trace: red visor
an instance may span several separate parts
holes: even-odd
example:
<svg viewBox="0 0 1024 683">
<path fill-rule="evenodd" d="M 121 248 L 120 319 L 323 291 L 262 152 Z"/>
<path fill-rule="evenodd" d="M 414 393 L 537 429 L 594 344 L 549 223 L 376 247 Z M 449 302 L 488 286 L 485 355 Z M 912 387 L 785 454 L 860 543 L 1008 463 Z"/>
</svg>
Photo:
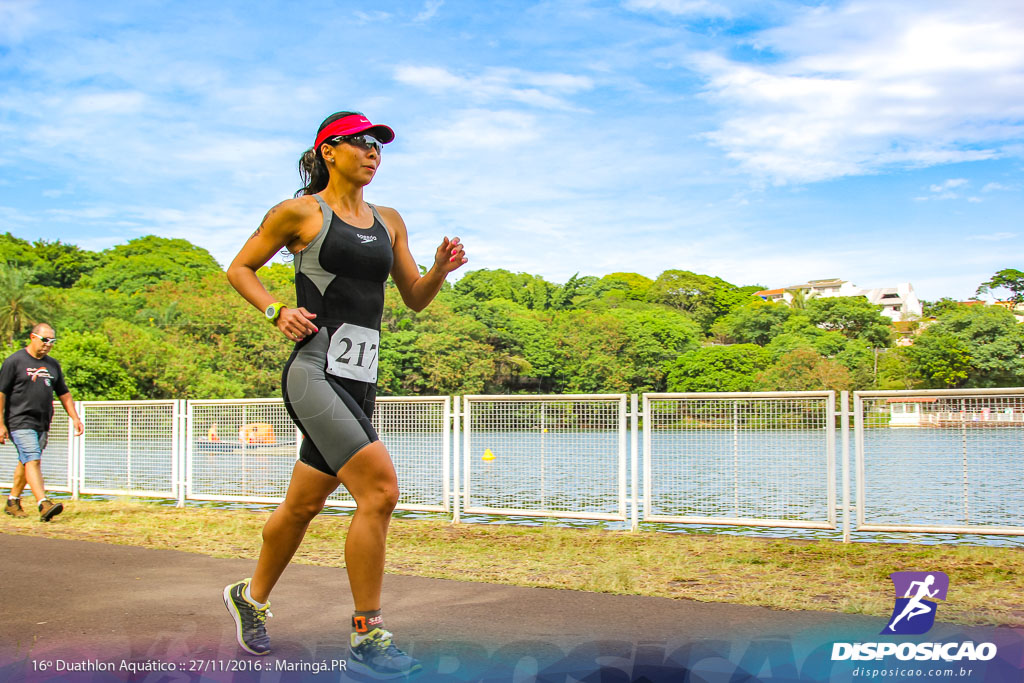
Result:
<svg viewBox="0 0 1024 683">
<path fill-rule="evenodd" d="M 329 124 L 318 133 L 313 149 L 317 150 L 327 140 L 333 137 L 343 135 L 351 135 L 361 133 L 367 133 L 373 136 L 383 143 L 390 143 L 396 137 L 393 131 L 389 126 L 372 124 L 366 117 L 360 114 L 355 114 L 335 120 Z"/>
</svg>

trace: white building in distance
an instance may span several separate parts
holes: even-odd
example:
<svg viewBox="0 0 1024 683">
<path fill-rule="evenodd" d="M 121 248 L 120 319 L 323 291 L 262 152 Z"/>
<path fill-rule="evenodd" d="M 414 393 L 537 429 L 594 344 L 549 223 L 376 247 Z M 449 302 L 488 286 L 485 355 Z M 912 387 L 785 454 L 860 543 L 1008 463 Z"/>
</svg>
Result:
<svg viewBox="0 0 1024 683">
<path fill-rule="evenodd" d="M 882 306 L 882 314 L 895 321 L 903 320 L 922 315 L 923 311 L 921 304 L 909 282 L 896 284 L 896 286 L 867 289 L 860 288 L 850 282 L 835 278 L 820 280 L 812 280 L 804 284 L 775 289 L 758 291 L 755 295 L 766 301 L 791 304 L 796 294 L 801 293 L 805 300 L 816 298 L 864 296 L 870 303 Z"/>
</svg>

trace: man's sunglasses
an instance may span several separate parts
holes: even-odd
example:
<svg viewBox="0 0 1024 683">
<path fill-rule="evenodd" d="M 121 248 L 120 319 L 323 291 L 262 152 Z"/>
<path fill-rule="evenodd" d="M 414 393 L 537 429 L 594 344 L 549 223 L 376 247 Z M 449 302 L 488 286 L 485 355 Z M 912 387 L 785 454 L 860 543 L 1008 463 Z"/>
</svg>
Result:
<svg viewBox="0 0 1024 683">
<path fill-rule="evenodd" d="M 372 148 L 375 149 L 378 155 L 382 153 L 383 143 L 371 135 L 364 133 L 358 134 L 336 136 L 330 140 L 331 144 L 345 143 L 366 151 Z"/>
<path fill-rule="evenodd" d="M 30 335 L 35 337 L 39 339 L 42 343 L 47 344 L 51 344 L 51 345 L 55 343 L 57 339 L 54 337 L 43 337 L 39 335 L 34 333 L 30 333 Z"/>
</svg>

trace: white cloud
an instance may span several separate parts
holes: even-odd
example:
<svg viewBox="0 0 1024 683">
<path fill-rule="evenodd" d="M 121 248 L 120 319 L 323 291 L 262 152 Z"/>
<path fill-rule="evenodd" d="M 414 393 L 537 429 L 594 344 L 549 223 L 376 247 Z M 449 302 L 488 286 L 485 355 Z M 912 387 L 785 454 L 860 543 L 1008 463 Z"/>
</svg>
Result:
<svg viewBox="0 0 1024 683">
<path fill-rule="evenodd" d="M 412 20 L 415 22 L 420 23 L 428 21 L 434 17 L 440 8 L 444 4 L 444 0 L 427 0 L 422 11 Z"/>
<path fill-rule="evenodd" d="M 996 182 L 991 182 L 983 186 L 981 192 L 1005 191 L 1009 191 L 1013 189 L 1012 187 Z"/>
<path fill-rule="evenodd" d="M 956 189 L 966 187 L 969 183 L 969 179 L 959 178 L 949 179 L 941 183 L 929 185 L 928 190 L 933 194 L 915 197 L 915 201 L 944 200 L 958 199 L 962 196 Z M 976 196 L 968 197 L 969 202 L 980 202 L 982 200 Z"/>
<path fill-rule="evenodd" d="M 417 137 L 417 144 L 428 147 L 438 156 L 464 155 L 467 150 L 491 150 L 514 147 L 533 143 L 541 137 L 541 132 L 537 125 L 537 119 L 534 115 L 518 111 L 498 111 L 476 109 L 453 113 L 452 118 L 441 128 L 423 131 Z"/>
<path fill-rule="evenodd" d="M 808 9 L 786 25 L 757 33 L 752 45 L 770 57 L 762 63 L 740 62 L 715 54 L 694 55 L 691 66 L 706 77 L 705 97 L 721 107 L 727 118 L 706 137 L 749 171 L 779 183 L 816 181 L 850 175 L 875 173 L 891 167 L 912 167 L 1004 157 L 1024 136 L 1024 16 L 1011 2 L 991 2 L 980 8 L 947 2 L 916 1 L 901 3 L 867 0 Z"/>
<path fill-rule="evenodd" d="M 595 83 L 588 77 L 557 73 L 536 73 L 513 68 L 490 68 L 475 76 L 460 76 L 442 67 L 404 65 L 395 69 L 395 78 L 398 82 L 439 94 L 446 94 L 479 103 L 498 101 L 512 101 L 543 109 L 568 110 L 578 109 L 567 98 L 577 93 L 592 89 Z"/>
<path fill-rule="evenodd" d="M 8 45 L 17 43 L 23 40 L 34 26 L 39 25 L 39 20 L 35 10 L 38 4 L 38 0 L 3 0 L 0 4 L 0 45 Z"/>
<path fill-rule="evenodd" d="M 732 14 L 728 7 L 721 4 L 704 0 L 627 0 L 624 4 L 624 8 L 635 11 L 648 11 L 663 12 L 673 15 L 727 17 Z"/>
<path fill-rule="evenodd" d="M 982 235 L 974 235 L 970 239 L 986 241 L 1002 241 L 1016 238 L 1018 234 L 1007 232 L 999 232 L 995 233 Z"/>
<path fill-rule="evenodd" d="M 968 179 L 960 178 L 949 179 L 940 184 L 934 184 L 929 187 L 930 191 L 934 193 L 943 193 L 953 189 L 967 185 L 969 183 Z"/>
<path fill-rule="evenodd" d="M 390 13 L 378 10 L 370 12 L 366 12 L 359 10 L 357 10 L 352 13 L 360 23 L 370 23 L 381 22 L 389 20 L 392 16 Z"/>
</svg>

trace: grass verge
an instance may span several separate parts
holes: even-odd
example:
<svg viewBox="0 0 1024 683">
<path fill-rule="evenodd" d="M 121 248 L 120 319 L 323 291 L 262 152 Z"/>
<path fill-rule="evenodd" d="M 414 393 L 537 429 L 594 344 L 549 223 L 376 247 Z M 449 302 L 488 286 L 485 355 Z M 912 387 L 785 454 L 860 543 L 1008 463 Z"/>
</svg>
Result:
<svg viewBox="0 0 1024 683">
<path fill-rule="evenodd" d="M 950 576 L 950 592 L 940 611 L 943 622 L 1024 626 L 1024 550 L 1017 548 L 861 543 L 848 544 L 711 535 L 569 529 L 555 526 L 453 525 L 445 520 L 393 520 L 389 536 L 387 573 L 437 578 L 764 606 L 775 609 L 828 611 L 888 616 L 894 603 L 889 572 L 905 570 L 942 570 Z M 5 517 L 0 532 L 185 551 L 217 557 L 256 558 L 267 512 L 192 507 L 181 509 L 128 500 L 110 501 L 65 501 L 65 512 L 48 524 Z M 343 567 L 343 542 L 351 517 L 327 514 L 314 520 L 294 562 Z"/>
</svg>

